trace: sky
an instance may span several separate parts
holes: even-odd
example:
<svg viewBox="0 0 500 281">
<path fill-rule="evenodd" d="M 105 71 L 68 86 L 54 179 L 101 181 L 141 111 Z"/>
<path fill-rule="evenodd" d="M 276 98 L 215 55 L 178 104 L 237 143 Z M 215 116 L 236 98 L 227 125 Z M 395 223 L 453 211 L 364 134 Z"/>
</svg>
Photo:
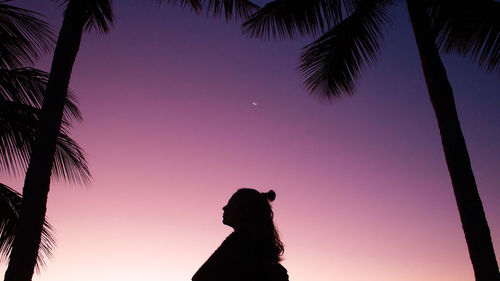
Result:
<svg viewBox="0 0 500 281">
<path fill-rule="evenodd" d="M 78 96 L 84 121 L 73 126 L 72 135 L 86 151 L 93 179 L 89 187 L 56 182 L 51 185 L 47 214 L 56 231 L 57 246 L 45 269 L 33 281 L 134 280 L 188 280 L 231 231 L 222 221 L 222 208 L 237 188 L 248 187 L 263 191 L 276 190 L 277 196 L 273 204 L 275 220 L 285 247 L 283 263 L 292 281 L 401 281 L 471 281 L 474 277 L 441 145 L 436 121 L 427 93 L 405 7 L 401 5 L 392 8 L 394 24 L 384 32 L 385 40 L 377 63 L 364 71 L 354 96 L 326 103 L 309 96 L 297 71 L 299 52 L 312 38 L 278 41 L 263 41 L 242 36 L 238 22 L 229 23 L 168 4 L 159 6 L 151 1 L 114 0 L 115 26 L 108 34 L 85 33 L 73 71 L 70 86 Z M 500 252 L 500 116 L 499 75 L 486 72 L 467 61 L 452 55 L 444 55 L 443 59 L 454 91 L 458 111 L 497 256 Z M 63 9 L 52 1 L 16 0 L 13 4 L 45 14 L 56 30 L 61 26 Z M 24 178 L 1 175 L 1 181 L 21 191 Z M 49 53 L 37 66 L 47 71 L 52 57 Z M 4 273 L 7 263 L 1 261 L 0 272 Z"/>
</svg>

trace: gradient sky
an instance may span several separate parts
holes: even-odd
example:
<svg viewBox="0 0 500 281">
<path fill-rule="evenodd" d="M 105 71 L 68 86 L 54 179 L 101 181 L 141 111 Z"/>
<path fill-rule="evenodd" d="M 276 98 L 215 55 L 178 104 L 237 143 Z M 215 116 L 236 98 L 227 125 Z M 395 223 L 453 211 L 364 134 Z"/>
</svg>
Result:
<svg viewBox="0 0 500 281">
<path fill-rule="evenodd" d="M 74 68 L 70 85 L 79 97 L 84 120 L 71 133 L 87 153 L 94 180 L 89 188 L 54 182 L 49 194 L 48 217 L 56 229 L 58 246 L 46 269 L 33 281 L 134 280 L 188 280 L 232 229 L 222 224 L 222 208 L 236 188 L 251 187 L 263 191 L 274 189 L 278 195 L 274 203 L 275 219 L 285 246 L 284 264 L 292 281 L 422 281 L 471 281 L 473 274 L 443 154 L 436 122 L 423 80 L 412 33 L 404 6 L 394 6 L 394 26 L 386 31 L 386 40 L 377 64 L 365 71 L 358 82 L 356 95 L 329 103 L 322 103 L 307 95 L 296 70 L 300 50 L 310 39 L 270 42 L 244 38 L 237 23 L 229 23 L 168 5 L 159 6 L 144 0 L 114 0 L 115 27 L 108 35 L 85 34 Z M 458 110 L 496 251 L 500 257 L 500 103 L 498 74 L 490 74 L 465 61 L 450 55 L 443 57 L 455 95 Z M 11 3 L 45 14 L 57 31 L 62 19 L 62 9 L 53 1 L 22 0 Z M 12 178 L 2 175 L 2 181 L 21 191 L 23 178 Z M 52 57 L 46 56 L 38 67 L 47 70 Z M 3 260 L 0 271 L 5 272 L 6 264 Z"/>
</svg>

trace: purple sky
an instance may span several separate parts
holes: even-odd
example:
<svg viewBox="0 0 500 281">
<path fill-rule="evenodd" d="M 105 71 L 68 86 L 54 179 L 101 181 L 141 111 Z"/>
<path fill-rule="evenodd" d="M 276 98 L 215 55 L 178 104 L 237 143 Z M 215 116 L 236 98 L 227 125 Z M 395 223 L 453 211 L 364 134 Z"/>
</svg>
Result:
<svg viewBox="0 0 500 281">
<path fill-rule="evenodd" d="M 221 223 L 222 207 L 238 187 L 251 187 L 265 192 L 272 187 L 276 192 L 275 219 L 285 245 L 284 265 L 294 281 L 367 281 L 470 281 L 473 275 L 443 154 L 436 122 L 422 76 L 413 37 L 404 6 L 394 6 L 394 25 L 385 32 L 386 40 L 377 64 L 365 71 L 358 82 L 356 95 L 327 104 L 318 102 L 306 93 L 297 70 L 299 51 L 310 39 L 270 42 L 244 38 L 237 23 L 230 24 L 169 5 L 156 6 L 150 1 L 114 0 L 115 28 L 107 35 L 85 34 L 74 68 L 70 85 L 79 98 L 85 121 L 75 125 L 72 135 L 86 150 L 94 179 L 90 189 L 54 182 L 49 196 L 48 215 L 57 232 L 58 246 L 46 269 L 35 281 L 84 280 L 188 280 L 231 230 Z M 500 128 L 499 74 L 489 74 L 474 65 L 453 56 L 444 56 L 473 167 L 498 256 L 500 252 Z M 44 13 L 57 30 L 61 22 L 62 9 L 51 1 L 19 0 L 11 3 Z M 21 191 L 23 178 L 12 178 L 2 175 L 2 181 Z M 40 67 L 48 71 L 51 55 L 40 61 Z"/>
</svg>

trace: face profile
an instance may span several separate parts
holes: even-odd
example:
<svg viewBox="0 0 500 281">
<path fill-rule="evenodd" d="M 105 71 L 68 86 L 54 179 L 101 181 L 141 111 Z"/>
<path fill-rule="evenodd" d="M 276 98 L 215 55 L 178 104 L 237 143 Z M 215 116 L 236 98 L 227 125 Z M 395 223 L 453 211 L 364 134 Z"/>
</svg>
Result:
<svg viewBox="0 0 500 281">
<path fill-rule="evenodd" d="M 211 281 L 216 280 L 220 281 L 253 280 L 279 280 L 288 281 L 288 275 L 286 269 L 279 263 L 283 252 L 283 246 L 273 221 L 274 215 L 270 203 L 275 199 L 276 195 L 274 191 L 260 192 L 254 189 L 242 188 L 234 193 L 223 208 L 223 224 L 231 227 L 235 230 L 228 236 L 220 246 L 201 267 L 192 278 L 193 281 Z"/>
<path fill-rule="evenodd" d="M 233 198 L 235 196 L 233 196 L 223 208 L 223 224 L 227 225 L 234 228 L 236 227 L 236 223 L 238 220 L 239 214 L 241 211 L 239 207 Z"/>
</svg>

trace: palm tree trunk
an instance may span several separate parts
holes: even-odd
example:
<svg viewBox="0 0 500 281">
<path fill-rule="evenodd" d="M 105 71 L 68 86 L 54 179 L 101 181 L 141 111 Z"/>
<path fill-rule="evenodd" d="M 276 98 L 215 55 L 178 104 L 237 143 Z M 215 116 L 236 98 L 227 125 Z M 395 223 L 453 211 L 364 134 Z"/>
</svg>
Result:
<svg viewBox="0 0 500 281">
<path fill-rule="evenodd" d="M 42 107 L 37 136 L 32 152 L 24 184 L 22 209 L 20 215 L 19 222 L 8 267 L 5 276 L 5 281 L 27 281 L 31 280 L 36 262 L 41 238 L 41 233 L 46 211 L 47 196 L 49 191 L 51 171 L 53 163 L 57 137 L 59 133 L 66 96 L 72 69 L 79 47 L 84 25 L 84 14 L 81 7 L 83 1 L 69 1 L 55 50 L 50 74 Z"/>
<path fill-rule="evenodd" d="M 452 89 L 447 77 L 446 71 L 442 62 L 429 24 L 429 20 L 420 0 L 407 0 L 408 9 L 419 52 L 423 70 L 429 94 L 437 119 L 446 161 L 452 182 L 454 192 L 467 244 L 475 275 L 476 281 L 500 281 L 500 274 L 493 247 L 489 229 L 477 188 L 463 134 L 460 125 L 456 110 Z"/>
</svg>

